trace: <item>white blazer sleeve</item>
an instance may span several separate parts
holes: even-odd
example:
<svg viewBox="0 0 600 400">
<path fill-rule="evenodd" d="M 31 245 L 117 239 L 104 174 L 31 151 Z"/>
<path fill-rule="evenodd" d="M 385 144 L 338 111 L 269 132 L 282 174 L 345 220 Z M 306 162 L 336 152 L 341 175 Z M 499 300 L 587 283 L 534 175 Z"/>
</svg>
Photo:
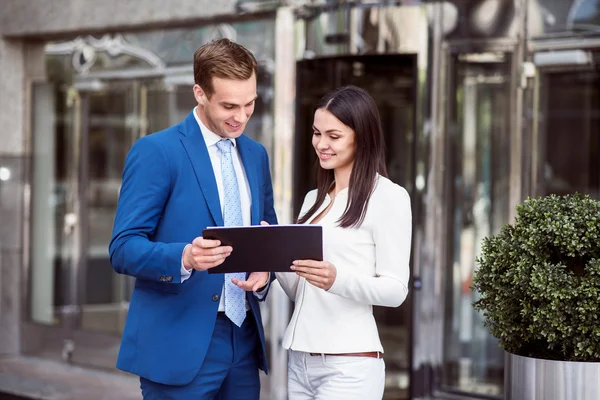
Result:
<svg viewBox="0 0 600 400">
<path fill-rule="evenodd" d="M 372 277 L 359 276 L 343 270 L 338 269 L 336 280 L 328 292 L 363 303 L 380 306 L 397 307 L 403 303 L 408 293 L 409 269 L 412 229 L 412 220 L 410 198 L 405 189 L 395 184 L 386 187 L 381 196 L 371 199 L 368 206 L 373 213 L 373 237 L 375 245 L 376 269 L 376 276 Z"/>
<path fill-rule="evenodd" d="M 294 272 L 290 270 L 290 272 L 279 272 L 275 273 L 276 277 L 282 288 L 287 295 L 291 299 L 289 300 L 295 301 L 297 292 L 298 285 L 300 277 Z M 317 194 L 317 190 L 314 190 L 307 193 L 300 211 L 300 216 L 302 216 L 312 207 L 316 200 Z"/>
</svg>

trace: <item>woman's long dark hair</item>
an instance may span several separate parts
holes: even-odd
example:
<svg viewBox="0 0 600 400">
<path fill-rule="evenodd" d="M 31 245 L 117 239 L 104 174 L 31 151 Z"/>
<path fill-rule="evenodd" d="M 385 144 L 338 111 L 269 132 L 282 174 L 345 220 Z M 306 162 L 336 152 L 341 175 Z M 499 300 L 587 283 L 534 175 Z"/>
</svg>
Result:
<svg viewBox="0 0 600 400">
<path fill-rule="evenodd" d="M 387 177 L 387 172 L 385 160 L 385 149 L 380 117 L 375 101 L 365 90 L 354 86 L 345 86 L 328 93 L 316 104 L 315 111 L 321 109 L 328 111 L 344 124 L 352 129 L 355 134 L 355 155 L 348 188 L 348 200 L 345 211 L 337 222 L 340 227 L 359 227 L 364 220 L 369 200 L 375 185 L 376 173 Z M 322 204 L 334 181 L 334 171 L 321 168 L 317 159 L 316 178 L 318 192 L 315 204 L 298 220 L 299 224 L 306 223 L 316 212 Z"/>
</svg>

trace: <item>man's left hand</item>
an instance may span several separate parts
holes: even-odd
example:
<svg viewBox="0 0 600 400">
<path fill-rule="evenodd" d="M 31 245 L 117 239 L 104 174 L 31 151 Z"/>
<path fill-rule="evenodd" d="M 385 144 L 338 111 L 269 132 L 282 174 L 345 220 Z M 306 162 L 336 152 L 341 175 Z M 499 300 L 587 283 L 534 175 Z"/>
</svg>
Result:
<svg viewBox="0 0 600 400">
<path fill-rule="evenodd" d="M 268 284 L 271 275 L 267 272 L 251 272 L 246 281 L 240 281 L 234 278 L 233 277 L 232 282 L 241 288 L 247 291 L 251 291 L 256 292 L 264 287 Z"/>
</svg>

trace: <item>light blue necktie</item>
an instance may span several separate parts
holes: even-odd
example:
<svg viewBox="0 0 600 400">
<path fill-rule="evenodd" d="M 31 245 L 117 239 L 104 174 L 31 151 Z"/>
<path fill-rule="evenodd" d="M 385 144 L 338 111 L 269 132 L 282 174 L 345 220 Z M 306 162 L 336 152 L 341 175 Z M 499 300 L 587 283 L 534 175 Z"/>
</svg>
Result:
<svg viewBox="0 0 600 400">
<path fill-rule="evenodd" d="M 243 226 L 243 222 L 241 204 L 239 189 L 231 153 L 232 142 L 228 139 L 224 139 L 217 142 L 217 146 L 222 155 L 221 160 L 221 167 L 223 186 L 223 212 L 224 226 Z M 225 301 L 225 313 L 231 321 L 240 328 L 246 316 L 245 297 L 245 291 L 231 282 L 232 277 L 244 282 L 246 278 L 245 273 L 226 273 L 224 277 L 225 291 L 224 289 Z"/>
</svg>

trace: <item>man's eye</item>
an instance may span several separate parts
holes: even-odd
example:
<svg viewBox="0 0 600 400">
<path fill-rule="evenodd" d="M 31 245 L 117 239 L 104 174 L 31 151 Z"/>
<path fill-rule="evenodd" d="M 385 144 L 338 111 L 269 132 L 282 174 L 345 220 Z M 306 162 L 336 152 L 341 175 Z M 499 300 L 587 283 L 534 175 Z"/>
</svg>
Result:
<svg viewBox="0 0 600 400">
<path fill-rule="evenodd" d="M 231 110 L 235 107 L 234 106 L 230 105 L 226 105 L 223 107 L 227 110 Z"/>
</svg>

